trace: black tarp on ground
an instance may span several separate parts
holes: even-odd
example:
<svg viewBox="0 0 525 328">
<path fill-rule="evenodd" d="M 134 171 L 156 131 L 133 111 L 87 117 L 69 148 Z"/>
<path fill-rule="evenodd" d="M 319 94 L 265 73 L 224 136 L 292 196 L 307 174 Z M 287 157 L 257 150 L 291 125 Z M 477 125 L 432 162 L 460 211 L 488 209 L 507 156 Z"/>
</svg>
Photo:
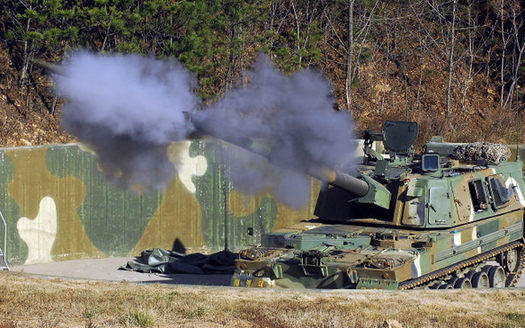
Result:
<svg viewBox="0 0 525 328">
<path fill-rule="evenodd" d="M 146 273 L 161 273 L 166 274 L 175 273 L 198 274 L 202 274 L 219 273 L 224 274 L 233 273 L 234 269 L 234 261 L 239 255 L 226 250 L 208 255 L 199 253 L 185 254 L 158 248 L 154 248 L 156 249 L 143 251 L 136 261 L 130 261 L 124 266 L 120 267 L 121 270 L 136 271 Z"/>
</svg>

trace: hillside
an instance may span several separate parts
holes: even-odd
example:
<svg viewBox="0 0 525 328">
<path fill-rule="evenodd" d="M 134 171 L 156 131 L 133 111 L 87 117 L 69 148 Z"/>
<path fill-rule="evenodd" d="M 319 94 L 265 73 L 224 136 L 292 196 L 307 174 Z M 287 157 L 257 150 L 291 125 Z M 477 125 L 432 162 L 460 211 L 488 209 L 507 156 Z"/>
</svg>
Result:
<svg viewBox="0 0 525 328">
<path fill-rule="evenodd" d="M 53 100 L 53 84 L 45 75 L 34 75 L 34 85 L 27 89 L 18 85 L 18 74 L 6 49 L 0 47 L 0 60 L 3 64 L 0 68 L 0 143 L 2 147 L 40 145 L 71 142 L 75 139 L 60 127 L 60 117 L 61 105 L 57 106 L 55 113 L 50 111 Z"/>
<path fill-rule="evenodd" d="M 80 1 L 75 3 L 52 1 L 45 5 L 38 1 L 13 2 L 0 0 L 0 59 L 3 64 L 0 68 L 0 145 L 17 146 L 68 142 L 76 140 L 59 127 L 62 99 L 55 99 L 52 83 L 43 70 L 32 63 L 31 59 L 42 59 L 58 63 L 73 49 L 83 48 L 105 53 L 135 53 L 163 59 L 175 58 L 196 75 L 199 94 L 206 103 L 213 102 L 228 90 L 245 81 L 243 72 L 251 66 L 257 53 L 266 52 L 278 68 L 288 75 L 309 67 L 321 71 L 331 83 L 338 111 L 350 109 L 359 130 L 380 128 L 385 120 L 414 120 L 420 123 L 419 145 L 423 144 L 433 135 L 443 135 L 447 140 L 467 142 L 479 140 L 509 143 L 516 142 L 516 108 L 523 107 L 524 97 L 518 90 L 525 76 L 522 57 L 525 51 L 523 1 L 504 1 L 430 2 L 414 0 L 403 2 L 362 1 L 352 0 L 346 2 L 265 0 L 253 4 L 240 1 L 140 1 L 130 6 L 126 1 Z M 521 110 L 520 122 L 525 127 L 525 114 Z"/>
</svg>

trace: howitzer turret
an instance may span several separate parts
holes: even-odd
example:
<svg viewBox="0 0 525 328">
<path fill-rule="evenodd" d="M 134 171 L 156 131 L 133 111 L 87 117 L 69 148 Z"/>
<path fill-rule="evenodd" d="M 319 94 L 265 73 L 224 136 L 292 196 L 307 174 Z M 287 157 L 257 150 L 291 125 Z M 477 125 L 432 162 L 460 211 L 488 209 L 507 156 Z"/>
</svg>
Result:
<svg viewBox="0 0 525 328">
<path fill-rule="evenodd" d="M 359 175 L 348 180 L 345 174 L 324 174 L 319 177 L 333 185 L 320 191 L 315 211 L 316 219 L 264 235 L 262 244 L 242 251 L 237 262 L 231 285 L 249 287 L 364 288 L 406 289 L 419 288 L 443 289 L 456 288 L 496 288 L 514 285 L 525 266 L 524 235 L 525 183 L 522 171 L 523 163 L 519 161 L 506 161 L 507 152 L 504 146 L 492 144 L 447 144 L 440 138 L 433 138 L 422 154 L 416 154 L 412 147 L 417 135 L 417 124 L 413 122 L 387 122 L 382 133 L 370 132 L 365 133 L 363 165 L 359 169 Z M 383 142 L 386 152 L 377 151 L 372 146 L 373 142 Z"/>
</svg>

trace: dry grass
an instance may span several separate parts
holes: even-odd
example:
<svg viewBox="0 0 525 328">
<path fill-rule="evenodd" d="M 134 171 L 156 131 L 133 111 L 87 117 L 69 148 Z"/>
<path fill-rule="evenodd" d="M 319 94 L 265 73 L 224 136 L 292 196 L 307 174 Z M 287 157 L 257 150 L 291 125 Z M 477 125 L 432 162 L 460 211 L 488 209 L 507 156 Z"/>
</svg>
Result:
<svg viewBox="0 0 525 328">
<path fill-rule="evenodd" d="M 424 290 L 403 292 L 365 291 L 331 291 L 259 290 L 152 285 L 138 285 L 127 283 L 81 282 L 29 278 L 22 274 L 0 273 L 0 328 L 45 327 L 87 327 L 91 328 L 108 327 L 279 327 L 382 327 L 385 320 L 396 320 L 404 327 L 525 327 L 525 290 L 477 291 L 438 291 Z"/>
</svg>

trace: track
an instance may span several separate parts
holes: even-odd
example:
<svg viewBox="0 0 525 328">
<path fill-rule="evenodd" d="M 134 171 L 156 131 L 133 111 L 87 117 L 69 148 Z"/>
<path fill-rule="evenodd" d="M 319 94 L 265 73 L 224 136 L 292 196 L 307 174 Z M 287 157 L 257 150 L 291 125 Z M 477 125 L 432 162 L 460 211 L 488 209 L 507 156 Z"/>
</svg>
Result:
<svg viewBox="0 0 525 328">
<path fill-rule="evenodd" d="M 506 283 L 506 287 L 514 287 L 518 282 L 522 273 L 525 272 L 525 247 L 522 246 L 519 258 L 520 262 L 518 268 L 515 273 L 510 273 L 507 277 Z"/>
<path fill-rule="evenodd" d="M 453 273 L 458 270 L 473 266 L 484 261 L 490 260 L 499 255 L 503 254 L 510 249 L 521 248 L 518 267 L 515 272 L 507 275 L 505 283 L 505 287 L 511 287 L 515 286 L 519 279 L 521 274 L 525 271 L 525 247 L 522 241 L 516 241 L 492 250 L 444 268 L 411 280 L 406 281 L 399 284 L 399 289 L 402 290 L 411 289 L 434 281 Z"/>
</svg>

